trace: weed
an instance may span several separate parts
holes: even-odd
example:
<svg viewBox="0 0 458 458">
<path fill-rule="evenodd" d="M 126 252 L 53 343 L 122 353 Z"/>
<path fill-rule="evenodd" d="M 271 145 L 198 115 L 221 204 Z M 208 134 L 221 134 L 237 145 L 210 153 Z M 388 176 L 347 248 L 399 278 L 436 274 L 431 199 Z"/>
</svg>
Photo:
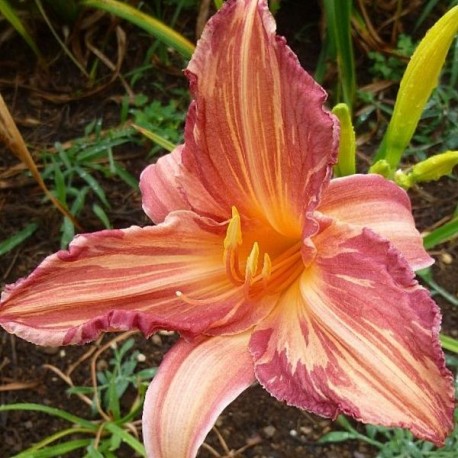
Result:
<svg viewBox="0 0 458 458">
<path fill-rule="evenodd" d="M 131 448 L 135 456 L 145 456 L 144 448 L 139 440 L 134 422 L 140 415 L 147 386 L 155 374 L 156 368 L 137 370 L 138 363 L 144 359 L 138 350 L 132 351 L 135 342 L 131 332 L 119 335 L 103 346 L 91 355 L 92 386 L 74 386 L 69 373 L 63 373 L 54 366 L 45 366 L 71 386 L 67 393 L 78 398 L 90 408 L 89 419 L 74 415 L 64 410 L 38 404 L 24 403 L 0 406 L 0 412 L 13 410 L 42 412 L 71 423 L 70 427 L 52 434 L 13 458 L 46 458 L 56 456 L 63 456 L 78 449 L 84 458 L 113 458 L 117 456 L 116 452 L 124 444 Z M 96 371 L 99 356 L 111 349 L 113 356 L 104 370 Z M 135 393 L 134 400 L 129 403 L 125 396 L 129 387 Z M 121 347 L 117 344 L 125 339 Z"/>
</svg>

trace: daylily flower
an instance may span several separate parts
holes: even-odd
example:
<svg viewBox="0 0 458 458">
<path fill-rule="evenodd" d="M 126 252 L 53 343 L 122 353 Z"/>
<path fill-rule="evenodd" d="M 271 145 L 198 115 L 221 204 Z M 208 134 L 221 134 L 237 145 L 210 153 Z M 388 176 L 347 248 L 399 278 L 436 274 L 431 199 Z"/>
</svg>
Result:
<svg viewBox="0 0 458 458">
<path fill-rule="evenodd" d="M 208 24 L 186 71 L 194 98 L 186 121 L 185 144 L 146 169 L 140 178 L 144 210 L 156 225 L 78 235 L 67 250 L 48 257 L 29 277 L 5 289 L 0 309 L 0 324 L 8 331 L 40 345 L 63 345 L 93 341 L 103 331 L 138 329 L 148 336 L 160 329 L 177 330 L 182 338 L 166 356 L 147 393 L 143 419 L 144 440 L 149 457 L 193 457 L 219 414 L 237 396 L 256 380 L 278 400 L 332 419 L 342 412 L 364 422 L 409 428 L 415 435 L 441 445 L 452 426 L 453 386 L 438 339 L 440 314 L 436 304 L 414 278 L 413 270 L 432 264 L 414 224 L 408 195 L 394 184 L 377 175 L 358 175 L 329 180 L 338 149 L 338 126 L 335 117 L 323 108 L 326 94 L 301 67 L 283 39 L 275 35 L 275 24 L 264 0 L 229 0 Z"/>
</svg>

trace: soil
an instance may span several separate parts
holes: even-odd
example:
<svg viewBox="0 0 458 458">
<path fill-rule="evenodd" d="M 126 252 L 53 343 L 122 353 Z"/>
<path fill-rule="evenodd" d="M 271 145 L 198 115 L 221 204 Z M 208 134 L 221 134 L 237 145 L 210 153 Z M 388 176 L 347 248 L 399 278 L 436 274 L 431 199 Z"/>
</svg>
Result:
<svg viewBox="0 0 458 458">
<path fill-rule="evenodd" d="M 105 128 L 118 123 L 120 110 L 119 101 L 126 90 L 117 77 L 90 97 L 85 97 L 91 90 L 75 66 L 56 50 L 54 40 L 49 36 L 40 35 L 40 42 L 47 45 L 46 56 L 56 56 L 56 61 L 48 68 L 37 66 L 34 57 L 20 39 L 10 39 L 7 46 L 0 47 L 1 91 L 20 129 L 32 151 L 49 147 L 56 141 L 64 142 L 81 136 L 88 121 L 103 116 Z M 253 386 L 228 407 L 218 420 L 199 456 L 203 458 L 215 456 L 214 449 L 222 456 L 238 456 L 254 458 L 293 458 L 306 457 L 343 458 L 367 458 L 376 456 L 376 450 L 362 442 L 350 441 L 341 444 L 323 445 L 316 441 L 326 433 L 339 427 L 333 422 L 284 405 L 274 399 L 258 386 Z M 68 385 L 52 368 L 68 374 L 75 385 L 91 386 L 90 363 L 92 356 L 82 362 L 80 358 L 120 335 L 108 334 L 92 345 L 57 349 L 37 347 L 0 330 L 0 404 L 23 402 L 36 402 L 60 408 L 81 416 L 90 417 L 90 411 L 77 397 L 66 393 Z M 5 240 L 31 221 L 37 222 L 39 227 L 30 239 L 0 258 L 0 284 L 8 284 L 28 274 L 45 256 L 59 249 L 59 229 L 62 216 L 46 201 L 36 183 L 27 175 L 17 159 L 0 147 L 0 240 Z M 0 413 L 0 457 L 9 457 L 68 425 L 47 415 L 23 411 Z M 300 7 L 298 2 L 285 2 L 278 19 L 280 33 L 286 36 L 306 67 L 311 71 L 317 60 L 319 49 L 319 9 L 313 1 L 308 7 Z M 411 190 L 415 220 L 420 230 L 429 230 L 452 214 L 458 202 L 456 179 L 444 178 L 439 181 Z M 108 213 L 114 227 L 127 227 L 133 224 L 144 225 L 149 223 L 141 208 L 141 196 L 119 180 L 98 177 L 103 183 L 112 209 Z M 458 240 L 438 246 L 432 253 L 436 260 L 433 272 L 435 281 L 453 295 L 458 296 Z M 165 334 L 156 336 L 149 340 L 135 334 L 136 347 L 145 357 L 138 365 L 139 369 L 157 366 L 177 336 Z M 136 177 L 151 160 L 148 156 L 149 144 L 121 147 L 115 151 L 116 159 Z M 122 73 L 140 66 L 150 40 L 135 29 L 123 24 L 128 33 L 127 51 L 123 63 Z M 155 66 L 154 79 L 169 89 L 186 87 L 186 82 L 171 59 L 169 67 Z M 458 309 L 436 295 L 443 312 L 443 333 L 458 338 Z M 87 232 L 102 229 L 101 224 L 89 211 L 84 210 L 79 219 Z M 305 43 L 292 34 L 307 21 L 310 26 L 307 32 L 311 38 Z M 153 85 L 142 82 L 134 91 L 155 94 Z M 111 354 L 109 349 L 98 358 L 97 367 L 104 367 Z M 363 146 L 360 153 L 362 163 L 372 149 L 370 143 Z M 117 457 L 133 456 L 130 449 L 122 448 Z M 194 18 L 182 26 L 189 31 L 194 27 Z M 132 393 L 128 393 L 125 403 L 131 402 Z M 116 24 L 108 22 L 112 31 Z M 114 44 L 111 53 L 117 53 Z M 78 457 L 82 454 L 65 455 Z"/>
</svg>

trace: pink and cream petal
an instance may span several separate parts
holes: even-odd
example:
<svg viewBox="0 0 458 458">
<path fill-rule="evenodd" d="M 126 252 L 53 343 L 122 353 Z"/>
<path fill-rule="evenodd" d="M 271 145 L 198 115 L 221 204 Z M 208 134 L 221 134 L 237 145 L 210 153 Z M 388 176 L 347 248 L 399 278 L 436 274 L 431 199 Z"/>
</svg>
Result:
<svg viewBox="0 0 458 458">
<path fill-rule="evenodd" d="M 426 291 L 415 282 L 412 271 L 397 250 L 386 241 L 367 229 L 362 230 L 343 225 L 332 224 L 314 239 L 319 254 L 314 263 L 284 294 L 273 313 L 255 328 L 249 347 L 255 359 L 255 372 L 258 379 L 266 389 L 280 400 L 321 415 L 334 418 L 342 412 L 364 422 L 409 428 L 415 435 L 441 445 L 452 428 L 451 420 L 454 406 L 453 383 L 451 375 L 445 366 L 443 353 L 438 340 L 440 317 L 437 306 Z"/>
<path fill-rule="evenodd" d="M 159 226 L 108 231 L 78 236 L 71 244 L 69 251 L 61 251 L 47 258 L 28 278 L 8 287 L 4 293 L 0 305 L 0 324 L 8 331 L 37 344 L 56 345 L 87 342 L 97 337 L 101 331 L 139 329 L 147 336 L 159 329 L 173 329 L 189 335 L 199 334 L 216 324 L 219 333 L 224 333 L 224 324 L 230 328 L 230 332 L 244 330 L 250 327 L 267 313 L 273 305 L 265 301 L 258 307 L 247 301 L 243 286 L 235 287 L 227 278 L 223 257 L 223 241 L 226 227 L 186 211 L 173 213 Z"/>
<path fill-rule="evenodd" d="M 143 210 L 154 223 L 158 224 L 164 221 L 166 217 L 170 212 L 178 210 L 186 210 L 190 209 L 189 205 L 185 197 L 183 192 L 178 185 L 177 178 L 181 171 L 181 153 L 183 146 L 179 145 L 174 151 L 159 158 L 156 163 L 151 165 L 144 169 L 140 177 L 140 188 L 142 195 Z"/>
<path fill-rule="evenodd" d="M 187 121 L 183 157 L 183 164 L 201 178 L 204 186 L 229 217 L 231 208 L 234 204 L 242 214 L 255 219 L 267 221 L 277 232 L 290 236 L 300 236 L 304 211 L 312 209 L 317 204 L 322 187 L 326 185 L 337 151 L 338 133 L 337 120 L 323 108 L 325 93 L 300 66 L 296 57 L 281 38 L 275 35 L 275 24 L 265 1 L 229 0 L 207 26 L 187 70 L 195 101 Z M 189 199 L 192 207 L 199 213 L 206 210 Z"/>
<path fill-rule="evenodd" d="M 194 342 L 179 341 L 167 354 L 149 388 L 146 395 L 143 418 L 143 435 L 147 456 L 161 458 L 193 458 L 223 409 L 255 381 L 252 358 L 248 351 L 249 333 L 228 337 L 214 337 L 200 339 Z"/>
<path fill-rule="evenodd" d="M 140 179 L 140 187 L 142 194 L 143 209 L 153 222 L 157 224 L 163 222 L 167 215 L 176 210 L 191 210 L 190 200 L 200 208 L 206 209 L 200 212 L 200 216 L 209 216 L 221 222 L 226 220 L 231 216 L 215 202 L 213 198 L 203 186 L 198 177 L 186 169 L 182 163 L 182 155 L 183 145 L 179 145 L 173 152 L 158 159 L 156 163 L 149 166 L 142 172 Z"/>
<path fill-rule="evenodd" d="M 318 210 L 324 214 L 343 223 L 348 223 L 362 227 L 367 227 L 386 238 L 399 250 L 409 263 L 413 270 L 424 268 L 432 264 L 433 260 L 424 249 L 422 239 L 416 228 L 412 214 L 410 201 L 406 192 L 393 183 L 378 175 L 355 175 L 331 180 L 330 184 L 323 194 Z"/>
</svg>

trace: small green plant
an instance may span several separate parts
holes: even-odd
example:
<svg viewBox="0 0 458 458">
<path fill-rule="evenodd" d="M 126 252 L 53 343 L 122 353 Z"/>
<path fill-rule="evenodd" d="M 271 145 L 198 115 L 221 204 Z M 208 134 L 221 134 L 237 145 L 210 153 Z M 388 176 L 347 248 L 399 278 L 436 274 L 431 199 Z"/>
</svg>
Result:
<svg viewBox="0 0 458 458">
<path fill-rule="evenodd" d="M 380 52 L 374 51 L 368 51 L 368 57 L 372 60 L 372 65 L 369 71 L 376 79 L 388 80 L 396 82 L 400 81 L 407 65 L 408 58 L 413 52 L 415 48 L 415 44 L 411 36 L 403 34 L 399 35 L 396 51 L 388 56 Z"/>
<path fill-rule="evenodd" d="M 75 218 L 79 217 L 83 209 L 90 207 L 93 214 L 105 228 L 112 228 L 108 212 L 111 207 L 106 195 L 103 180 L 121 180 L 133 189 L 137 189 L 138 181 L 121 164 L 114 153 L 115 148 L 128 143 L 140 143 L 141 139 L 133 125 L 141 127 L 143 132 L 153 132 L 156 137 L 166 142 L 171 148 L 181 140 L 181 128 L 184 121 L 184 108 L 180 109 L 180 104 L 174 100 L 165 105 L 156 100 L 150 101 L 145 95 L 138 95 L 131 107 L 126 98 L 121 109 L 121 123 L 120 127 L 103 130 L 101 120 L 92 121 L 85 129 L 84 136 L 65 144 L 55 143 L 55 149 L 41 152 L 41 161 L 45 164 L 41 176 L 48 184 L 53 194 L 70 212 Z M 65 247 L 75 234 L 75 224 L 70 218 L 64 217 L 61 227 L 61 246 Z M 160 144 L 154 144 L 149 155 L 157 154 L 161 149 Z"/>
<path fill-rule="evenodd" d="M 116 419 L 122 419 L 122 410 L 120 401 L 130 386 L 132 388 L 143 395 L 149 381 L 153 378 L 156 372 L 156 368 L 144 369 L 140 371 L 136 371 L 139 362 L 144 360 L 144 356 L 137 350 L 133 350 L 135 343 L 134 338 L 129 338 L 120 347 L 115 343 L 111 345 L 113 356 L 109 361 L 106 368 L 102 369 L 97 372 L 97 385 L 89 387 L 71 387 L 68 391 L 69 394 L 77 394 L 92 395 L 93 403 L 92 409 L 94 414 L 101 408 L 111 416 Z M 138 413 L 138 409 L 130 413 L 129 418 L 132 419 Z"/>
<path fill-rule="evenodd" d="M 409 431 L 397 428 L 389 428 L 371 425 L 364 425 L 362 432 L 358 431 L 345 416 L 341 416 L 337 419 L 337 423 L 344 429 L 340 431 L 333 431 L 326 434 L 320 438 L 319 443 L 334 443 L 343 442 L 349 440 L 358 440 L 369 444 L 378 449 L 376 457 L 381 458 L 455 458 L 458 448 L 458 409 L 456 409 L 454 414 L 455 424 L 455 429 L 449 436 L 446 441 L 445 446 L 441 448 L 437 448 L 430 442 L 415 439 Z M 458 360 L 456 357 L 452 357 L 447 360 L 449 366 L 453 366 L 457 367 Z"/>
<path fill-rule="evenodd" d="M 179 97 L 171 99 L 167 104 L 163 104 L 157 100 L 151 101 L 144 95 L 140 95 L 136 97 L 134 107 L 129 107 L 125 104 L 122 112 L 127 113 L 121 117 L 126 119 L 128 114 L 131 116 L 133 125 L 140 127 L 146 131 L 152 132 L 157 136 L 166 141 L 171 145 L 175 145 L 179 143 L 183 142 L 182 129 L 184 123 L 186 110 L 188 101 L 188 97 Z M 150 152 L 150 156 L 157 154 L 160 150 L 160 144 L 154 144 Z"/>
<path fill-rule="evenodd" d="M 137 370 L 138 363 L 144 360 L 144 356 L 137 350 L 134 350 L 135 341 L 129 332 L 116 337 L 93 353 L 91 360 L 92 386 L 74 386 L 71 377 L 53 366 L 45 366 L 64 380 L 71 387 L 66 391 L 72 396 L 77 397 L 90 408 L 89 418 L 80 417 L 64 410 L 38 404 L 24 403 L 0 406 L 0 412 L 16 410 L 42 412 L 68 422 L 72 425 L 49 436 L 12 458 L 47 458 L 57 456 L 63 456 L 78 449 L 84 458 L 115 458 L 123 443 L 132 449 L 135 457 L 145 457 L 145 450 L 138 437 L 135 421 L 140 417 L 145 392 L 148 385 L 155 374 L 156 368 Z M 104 353 L 111 350 L 113 355 L 105 368 L 96 372 L 97 359 Z M 126 408 L 125 396 L 129 388 L 135 393 L 134 399 Z M 124 339 L 128 339 L 120 346 L 118 344 Z"/>
<path fill-rule="evenodd" d="M 132 140 L 132 133 L 123 129 L 114 129 L 102 131 L 102 121 L 98 120 L 91 123 L 86 127 L 85 136 L 68 143 L 66 146 L 56 142 L 54 151 L 42 151 L 41 160 L 45 163 L 42 175 L 43 179 L 50 183 L 49 187 L 55 196 L 75 217 L 79 216 L 81 210 L 88 204 L 88 200 L 92 200 L 92 212 L 106 228 L 112 227 L 106 210 L 110 208 L 103 186 L 100 181 L 102 177 L 109 178 L 117 177 L 135 189 L 137 185 L 137 180 L 129 174 L 115 158 L 113 154 L 113 148 Z M 69 218 L 65 217 L 61 227 L 61 247 L 66 246 L 75 233 L 75 226 Z"/>
</svg>

